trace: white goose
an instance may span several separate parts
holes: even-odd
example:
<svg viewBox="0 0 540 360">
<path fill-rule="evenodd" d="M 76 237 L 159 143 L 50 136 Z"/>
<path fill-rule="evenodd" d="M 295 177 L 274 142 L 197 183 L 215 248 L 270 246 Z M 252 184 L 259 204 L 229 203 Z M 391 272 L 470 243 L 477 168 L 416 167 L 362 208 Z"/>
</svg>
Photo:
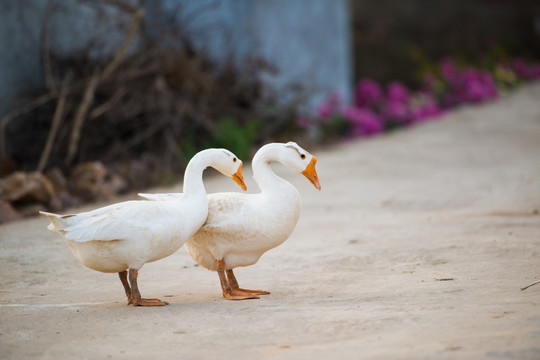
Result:
<svg viewBox="0 0 540 360">
<path fill-rule="evenodd" d="M 168 303 L 157 299 L 142 299 L 137 284 L 138 271 L 145 263 L 152 262 L 170 255 L 180 248 L 205 222 L 208 212 L 207 197 L 202 178 L 202 171 L 210 165 L 225 175 L 229 176 L 245 190 L 246 188 L 241 172 L 242 162 L 230 151 L 223 149 L 208 149 L 198 153 L 190 160 L 184 175 L 183 195 L 174 201 L 127 201 L 111 205 L 88 212 L 78 214 L 60 215 L 44 212 L 39 212 L 52 221 L 47 228 L 61 234 L 80 263 L 94 270 L 109 273 L 117 272 L 123 285 L 129 304 L 141 306 L 160 306 Z"/>
<path fill-rule="evenodd" d="M 252 290 L 240 288 L 233 272 L 233 268 L 255 264 L 263 253 L 283 243 L 293 231 L 299 218 L 301 205 L 299 193 L 295 187 L 275 174 L 270 166 L 270 162 L 280 162 L 294 172 L 301 173 L 319 190 L 321 189 L 315 167 L 317 159 L 295 143 L 273 143 L 263 146 L 255 155 L 252 162 L 253 176 L 262 192 L 256 194 L 220 193 L 208 195 L 209 213 L 205 225 L 192 237 L 185 244 L 187 251 L 197 263 L 210 270 L 218 272 L 224 298 L 231 300 L 239 300 L 256 298 L 269 292 L 262 290 Z M 143 197 L 152 200 L 174 199 L 177 194 L 138 194 Z"/>
</svg>

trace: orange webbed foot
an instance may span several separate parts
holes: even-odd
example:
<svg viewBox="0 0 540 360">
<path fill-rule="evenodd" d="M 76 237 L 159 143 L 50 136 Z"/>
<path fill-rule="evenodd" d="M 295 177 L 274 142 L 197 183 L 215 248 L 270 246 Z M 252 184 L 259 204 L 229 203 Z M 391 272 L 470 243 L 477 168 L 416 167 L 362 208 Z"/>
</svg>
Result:
<svg viewBox="0 0 540 360">
<path fill-rule="evenodd" d="M 249 289 L 237 288 L 233 290 L 236 290 L 244 293 L 248 293 L 258 295 L 267 295 L 271 293 L 269 291 L 261 290 L 255 290 Z"/>
<path fill-rule="evenodd" d="M 230 291 L 224 291 L 223 294 L 224 297 L 229 300 L 240 300 L 255 299 L 259 299 L 259 297 L 258 296 L 254 294 L 237 291 L 231 289 Z"/>
<path fill-rule="evenodd" d="M 169 304 L 169 303 L 165 301 L 161 301 L 160 299 L 150 299 L 141 298 L 137 299 L 131 299 L 128 305 L 131 304 L 135 306 L 164 306 Z"/>
</svg>

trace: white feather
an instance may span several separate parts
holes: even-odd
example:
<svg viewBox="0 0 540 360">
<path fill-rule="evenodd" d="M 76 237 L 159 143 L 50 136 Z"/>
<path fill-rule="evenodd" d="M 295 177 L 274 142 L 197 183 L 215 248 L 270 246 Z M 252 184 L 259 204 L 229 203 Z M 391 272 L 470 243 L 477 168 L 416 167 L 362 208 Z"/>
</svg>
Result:
<svg viewBox="0 0 540 360">
<path fill-rule="evenodd" d="M 299 218 L 301 207 L 300 195 L 295 187 L 275 174 L 270 167 L 270 162 L 278 161 L 297 173 L 302 173 L 313 157 L 307 152 L 294 143 L 282 144 L 273 143 L 262 147 L 254 157 L 252 165 L 255 179 L 261 190 L 259 194 L 225 193 L 219 193 L 208 195 L 209 214 L 205 225 L 192 237 L 186 243 L 186 249 L 196 262 L 208 269 L 216 271 L 215 260 L 224 260 L 226 269 L 232 269 L 241 266 L 248 266 L 256 263 L 262 254 L 284 242 L 293 231 Z"/>
<path fill-rule="evenodd" d="M 84 265 L 95 270 L 105 272 L 120 272 L 127 269 L 140 269 L 145 263 L 155 261 L 172 254 L 203 225 L 207 217 L 208 207 L 206 194 L 202 180 L 202 171 L 209 166 L 214 167 L 227 176 L 233 176 L 243 164 L 233 154 L 223 149 L 208 149 L 197 154 L 189 163 L 184 176 L 184 193 L 171 200 L 143 201 L 128 201 L 114 204 L 88 212 L 78 214 L 60 215 L 44 212 L 40 212 L 51 221 L 48 228 L 61 234 L 72 250 L 76 258 Z"/>
<path fill-rule="evenodd" d="M 156 194 L 142 193 L 138 193 L 138 197 L 139 196 L 145 199 L 155 201 L 166 201 L 177 200 L 183 196 L 183 194 L 181 193 L 160 193 Z"/>
</svg>

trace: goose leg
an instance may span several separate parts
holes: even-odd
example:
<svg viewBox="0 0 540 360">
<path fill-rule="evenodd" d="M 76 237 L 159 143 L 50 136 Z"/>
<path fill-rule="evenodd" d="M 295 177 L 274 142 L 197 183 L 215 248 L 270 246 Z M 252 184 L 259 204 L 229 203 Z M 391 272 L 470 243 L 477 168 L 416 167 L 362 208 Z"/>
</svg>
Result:
<svg viewBox="0 0 540 360">
<path fill-rule="evenodd" d="M 246 293 L 258 295 L 266 295 L 271 293 L 268 291 L 262 290 L 258 290 L 244 289 L 240 288 L 232 269 L 230 269 L 226 271 L 226 272 L 229 284 L 232 289 L 235 290 Z"/>
<path fill-rule="evenodd" d="M 138 271 L 137 269 L 129 269 L 129 281 L 131 285 L 131 296 L 130 300 L 128 304 L 131 304 L 135 306 L 161 306 L 168 305 L 168 302 L 162 301 L 158 299 L 147 299 L 141 298 L 140 292 L 139 292 L 137 283 Z"/>
<path fill-rule="evenodd" d="M 229 300 L 237 300 L 254 299 L 258 299 L 259 297 L 253 294 L 246 293 L 239 291 L 235 290 L 230 286 L 225 274 L 225 262 L 222 260 L 215 260 L 217 271 L 220 281 L 224 297 Z"/>
<path fill-rule="evenodd" d="M 124 271 L 118 273 L 120 279 L 124 288 L 126 295 L 128 299 L 128 306 L 131 302 L 131 290 L 130 286 L 128 282 L 128 273 L 125 269 Z"/>
</svg>

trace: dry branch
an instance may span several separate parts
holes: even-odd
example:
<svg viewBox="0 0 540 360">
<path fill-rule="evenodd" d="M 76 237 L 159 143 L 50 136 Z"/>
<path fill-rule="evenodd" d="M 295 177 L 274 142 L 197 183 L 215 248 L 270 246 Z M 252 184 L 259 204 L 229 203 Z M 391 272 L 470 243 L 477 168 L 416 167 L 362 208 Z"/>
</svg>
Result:
<svg viewBox="0 0 540 360">
<path fill-rule="evenodd" d="M 111 110 L 115 105 L 127 92 L 124 88 L 119 88 L 113 95 L 110 100 L 94 108 L 90 113 L 88 117 L 90 119 L 94 119 L 98 117 Z"/>
<path fill-rule="evenodd" d="M 58 89 L 57 89 L 52 73 L 51 61 L 49 47 L 49 26 L 50 20 L 53 10 L 53 4 L 52 0 L 49 0 L 47 4 L 45 16 L 43 23 L 41 37 L 41 54 L 42 66 L 44 71 L 45 81 L 46 85 L 50 92 L 56 93 Z"/>
<path fill-rule="evenodd" d="M 120 73 L 120 71 L 114 78 L 115 85 L 120 83 L 138 79 L 144 77 L 157 74 L 163 71 L 161 64 L 156 63 L 148 66 L 147 68 L 132 70 L 125 70 Z"/>
<path fill-rule="evenodd" d="M 47 139 L 45 147 L 41 155 L 37 169 L 37 171 L 41 172 L 44 170 L 50 155 L 59 126 L 64 115 L 64 111 L 67 95 L 68 84 L 71 80 L 73 73 L 69 71 L 64 80 L 61 88 L 59 94 L 57 105 L 54 114 L 50 130 Z"/>
<path fill-rule="evenodd" d="M 162 119 L 157 121 L 146 129 L 143 133 L 142 131 L 125 142 L 125 146 L 128 148 L 136 146 L 151 137 L 160 130 L 167 126 L 170 122 L 166 119 Z"/>
<path fill-rule="evenodd" d="M 7 154 L 6 150 L 5 135 L 5 130 L 8 124 L 14 119 L 29 112 L 42 105 L 54 99 L 57 95 L 49 93 L 41 96 L 29 102 L 23 106 L 17 109 L 12 111 L 4 116 L 0 121 L 0 156 L 6 156 Z"/>
<path fill-rule="evenodd" d="M 116 69 L 121 62 L 127 52 L 129 46 L 133 40 L 138 31 L 140 24 L 145 12 L 142 8 L 137 8 L 132 18 L 127 32 L 122 44 L 116 53 L 113 58 L 103 71 L 101 75 L 100 80 L 106 80 Z"/>
<path fill-rule="evenodd" d="M 183 17 L 182 21 L 185 27 L 187 28 L 196 20 L 207 13 L 217 9 L 221 6 L 221 1 L 211 1 L 211 2 L 200 4 L 198 8 L 195 9 L 190 13 Z"/>
<path fill-rule="evenodd" d="M 67 164 L 71 163 L 75 156 L 78 149 L 82 127 L 84 123 L 85 118 L 91 104 L 93 102 L 95 90 L 98 84 L 100 78 L 97 72 L 95 72 L 88 82 L 85 88 L 81 103 L 77 109 L 76 115 L 74 120 L 70 138 L 66 160 Z"/>
<path fill-rule="evenodd" d="M 13 120 L 32 111 L 33 110 L 57 98 L 59 94 L 56 92 L 50 92 L 51 91 L 34 99 L 5 115 L 0 121 L 0 156 L 6 156 L 7 152 L 5 140 L 5 130 L 8 124 Z M 84 86 L 84 84 L 88 82 L 88 78 L 83 78 L 66 88 L 66 94 L 68 95 L 79 92 Z"/>
<path fill-rule="evenodd" d="M 104 64 L 87 56 L 49 54 L 47 26 L 44 25 L 42 37 L 43 70 L 46 75 L 47 88 L 41 88 L 41 94 L 0 120 L 0 153 L 6 154 L 6 150 L 18 155 L 22 167 L 34 167 L 37 161 L 39 170 L 52 166 L 63 166 L 67 172 L 76 161 L 88 161 L 90 156 L 110 164 L 120 161 L 147 156 L 158 159 L 154 166 L 177 170 L 186 164 L 171 164 L 180 155 L 187 157 L 193 149 L 223 140 L 215 138 L 223 117 L 233 119 L 240 127 L 260 118 L 259 138 L 271 137 L 287 126 L 287 121 L 294 116 L 294 108 L 287 108 L 285 112 L 263 111 L 266 100 L 258 74 L 267 68 L 256 62 L 246 62 L 242 69 L 231 66 L 219 66 L 203 53 L 199 53 L 189 40 L 174 36 L 175 46 L 168 46 L 171 34 L 183 33 L 180 29 L 172 30 L 159 39 L 147 38 L 133 54 L 131 50 L 144 20 L 144 10 L 124 0 L 80 0 L 94 5 L 115 7 L 127 17 L 122 41 Z M 9 122 L 18 117 L 25 118 L 21 125 L 23 131 L 37 124 L 46 126 L 42 132 L 19 138 L 39 141 L 44 147 L 25 147 L 23 141 L 13 141 L 7 150 L 3 139 Z M 66 69 L 73 69 L 74 78 L 68 85 L 65 79 Z M 267 98 L 272 105 L 275 97 L 270 94 Z M 59 71 L 60 79 L 55 77 L 55 68 Z M 194 12 L 191 16 L 199 16 L 200 12 Z M 62 153 L 54 149 L 66 149 Z"/>
<path fill-rule="evenodd" d="M 539 280 L 537 281 L 536 281 L 522 288 L 521 287 L 521 291 L 523 291 L 539 283 L 540 283 L 540 280 Z"/>
<path fill-rule="evenodd" d="M 90 5 L 95 5 L 100 3 L 105 4 L 116 7 L 117 8 L 125 12 L 131 13 L 135 13 L 137 11 L 138 7 L 131 5 L 128 1 L 116 0 L 81 0 L 82 3 L 86 3 Z"/>
</svg>

